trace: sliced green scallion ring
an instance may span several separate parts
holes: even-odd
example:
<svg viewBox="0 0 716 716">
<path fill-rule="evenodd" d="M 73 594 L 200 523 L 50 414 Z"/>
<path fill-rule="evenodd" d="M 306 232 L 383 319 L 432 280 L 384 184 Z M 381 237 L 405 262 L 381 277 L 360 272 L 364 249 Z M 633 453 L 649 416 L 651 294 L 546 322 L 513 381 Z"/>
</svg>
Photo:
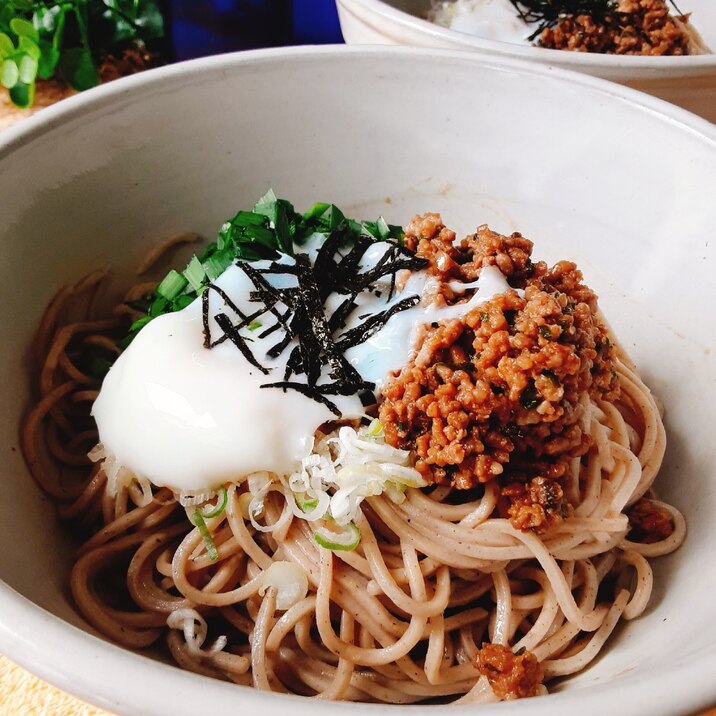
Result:
<svg viewBox="0 0 716 716">
<path fill-rule="evenodd" d="M 191 521 L 198 529 L 203 539 L 209 559 L 215 562 L 218 558 L 218 552 L 215 544 L 202 515 L 200 510 L 196 509 L 191 515 Z"/>
<path fill-rule="evenodd" d="M 294 498 L 298 506 L 302 511 L 306 513 L 310 512 L 315 509 L 318 505 L 318 498 L 312 498 L 308 497 L 307 493 L 294 493 Z"/>
<path fill-rule="evenodd" d="M 382 424 L 379 419 L 374 419 L 370 424 L 368 428 L 367 435 L 370 439 L 377 439 L 383 436 L 383 428 Z"/>
<path fill-rule="evenodd" d="M 202 510 L 201 513 L 202 518 L 209 519 L 220 516 L 224 511 L 227 505 L 228 497 L 227 489 L 223 485 L 220 489 L 220 496 L 215 507 L 207 511 Z"/>
<path fill-rule="evenodd" d="M 320 546 L 333 551 L 353 551 L 358 545 L 361 538 L 361 534 L 359 528 L 351 521 L 339 532 L 323 527 L 316 531 L 313 536 L 315 540 Z"/>
</svg>

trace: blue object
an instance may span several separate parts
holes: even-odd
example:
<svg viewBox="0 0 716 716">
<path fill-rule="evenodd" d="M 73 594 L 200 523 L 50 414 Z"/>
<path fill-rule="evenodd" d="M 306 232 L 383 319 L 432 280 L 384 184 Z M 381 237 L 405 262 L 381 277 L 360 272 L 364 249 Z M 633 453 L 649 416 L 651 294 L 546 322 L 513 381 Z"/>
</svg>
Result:
<svg viewBox="0 0 716 716">
<path fill-rule="evenodd" d="M 163 7 L 168 26 L 175 59 L 180 60 L 238 50 L 295 44 L 313 44 L 342 42 L 335 0 L 164 0 Z"/>
<path fill-rule="evenodd" d="M 309 44 L 342 43 L 343 39 L 340 28 L 335 0 L 293 0 L 293 44 Z"/>
</svg>

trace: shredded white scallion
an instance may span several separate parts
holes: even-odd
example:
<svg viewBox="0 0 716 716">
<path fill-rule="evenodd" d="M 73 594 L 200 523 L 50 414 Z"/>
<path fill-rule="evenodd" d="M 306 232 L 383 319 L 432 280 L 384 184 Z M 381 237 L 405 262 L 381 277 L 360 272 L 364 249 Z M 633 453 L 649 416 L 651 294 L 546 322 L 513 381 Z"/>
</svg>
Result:
<svg viewBox="0 0 716 716">
<path fill-rule="evenodd" d="M 251 523 L 256 530 L 264 533 L 268 533 L 283 527 L 292 515 L 290 506 L 293 501 L 287 494 L 283 484 L 275 479 L 272 474 L 265 471 L 250 474 L 248 480 L 249 494 L 251 494 L 251 499 L 247 507 L 248 515 Z M 264 510 L 264 500 L 268 493 L 273 490 L 281 492 L 286 498 L 289 508 L 285 509 L 277 522 L 270 525 L 263 525 L 256 519 L 261 516 Z"/>
<path fill-rule="evenodd" d="M 139 507 L 143 507 L 151 503 L 153 496 L 151 482 L 146 477 L 136 474 L 116 460 L 114 455 L 106 451 L 104 446 L 101 442 L 89 451 L 88 456 L 92 462 L 103 461 L 101 468 L 107 478 L 107 492 L 110 497 L 115 498 L 122 489 L 126 489 L 133 502 Z"/>
<path fill-rule="evenodd" d="M 315 444 L 313 453 L 303 460 L 300 469 L 289 476 L 284 484 L 294 495 L 293 514 L 303 519 L 314 521 L 330 517 L 339 525 L 343 526 L 356 519 L 360 504 L 366 497 L 375 496 L 385 493 L 394 503 L 401 503 L 405 498 L 404 492 L 407 487 L 422 487 L 427 484 L 418 471 L 412 467 L 410 453 L 385 444 L 382 426 L 377 419 L 366 428 L 341 427 L 336 435 L 329 436 Z M 305 509 L 306 505 L 311 505 L 311 509 Z"/>
<path fill-rule="evenodd" d="M 176 610 L 169 614 L 166 624 L 170 628 L 182 631 L 189 651 L 193 656 L 207 656 L 223 650 L 228 642 L 225 635 L 219 636 L 207 649 L 202 649 L 207 636 L 207 624 L 203 617 L 195 610 L 190 608 L 185 608 Z"/>
<path fill-rule="evenodd" d="M 361 503 L 365 498 L 384 494 L 397 505 L 405 501 L 405 489 L 425 487 L 427 483 L 412 465 L 410 452 L 395 448 L 385 443 L 383 429 L 379 420 L 373 420 L 369 426 L 356 429 L 346 426 L 317 440 L 312 453 L 302 460 L 300 467 L 287 477 L 264 471 L 253 472 L 245 479 L 249 491 L 240 495 L 239 506 L 242 514 L 257 531 L 267 533 L 281 528 L 293 517 L 313 522 L 330 518 L 341 528 L 356 520 Z M 108 478 L 108 493 L 115 497 L 121 489 L 127 489 L 132 500 L 139 505 L 148 504 L 152 498 L 151 483 L 118 463 L 100 442 L 88 455 L 94 461 L 104 460 L 103 468 Z M 279 491 L 285 496 L 287 505 L 278 521 L 271 525 L 262 524 L 266 496 L 272 491 Z M 183 507 L 192 508 L 219 497 L 217 489 L 200 493 L 182 492 L 176 497 Z"/>
<path fill-rule="evenodd" d="M 196 493 L 192 493 L 181 491 L 178 496 L 178 501 L 182 507 L 193 507 L 204 503 L 213 498 L 216 493 L 215 491 Z"/>
<path fill-rule="evenodd" d="M 263 596 L 268 588 L 272 587 L 277 590 L 276 599 L 276 607 L 280 610 L 286 610 L 306 597 L 308 590 L 308 576 L 301 566 L 295 563 L 286 561 L 275 561 L 261 574 L 261 586 L 258 591 L 259 595 Z"/>
</svg>

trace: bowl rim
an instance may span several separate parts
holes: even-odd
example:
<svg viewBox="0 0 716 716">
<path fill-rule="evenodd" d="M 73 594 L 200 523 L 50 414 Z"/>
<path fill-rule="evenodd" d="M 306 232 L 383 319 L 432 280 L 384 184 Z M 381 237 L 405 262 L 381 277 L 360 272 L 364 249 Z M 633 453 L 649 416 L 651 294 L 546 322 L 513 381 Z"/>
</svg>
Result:
<svg viewBox="0 0 716 716">
<path fill-rule="evenodd" d="M 331 716 L 336 709 L 367 716 L 399 709 L 400 714 L 435 714 L 439 706 L 390 706 L 324 702 L 279 694 L 270 694 L 193 674 L 118 646 L 74 626 L 27 599 L 0 579 L 0 648 L 7 657 L 56 686 L 98 706 L 117 713 L 160 716 L 170 710 L 176 716 L 193 716 L 208 704 L 228 708 L 238 705 L 288 708 L 298 716 Z M 298 61 L 306 64 L 340 60 L 351 64 L 363 58 L 385 61 L 420 58 L 443 63 L 470 63 L 491 71 L 507 71 L 561 82 L 626 104 L 703 140 L 716 159 L 716 125 L 668 103 L 599 78 L 519 60 L 463 51 L 381 46 L 320 46 L 316 47 L 275 48 L 223 55 L 171 65 L 124 78 L 65 100 L 0 133 L 0 160 L 58 127 L 79 118 L 87 122 L 148 96 L 176 90 L 181 85 L 190 85 L 204 77 L 226 74 L 248 66 L 265 69 Z M 557 693 L 538 699 L 500 704 L 499 715 L 524 714 L 528 708 L 533 716 L 547 716 L 578 704 L 582 716 L 603 715 L 605 704 L 621 705 L 620 713 L 642 713 L 638 697 L 648 683 L 650 711 L 656 716 L 694 711 L 716 704 L 716 683 L 711 672 L 716 650 L 715 642 L 672 666 L 654 666 L 638 675 L 624 674 L 617 681 L 589 686 L 586 699 L 584 689 Z M 97 673 L 113 674 L 97 690 Z M 481 707 L 486 715 L 495 713 L 490 705 Z"/>
<path fill-rule="evenodd" d="M 359 17 L 364 22 L 379 20 L 387 21 L 403 28 L 417 31 L 426 37 L 467 49 L 482 50 L 501 56 L 520 58 L 581 71 L 607 71 L 614 74 L 624 70 L 637 77 L 673 76 L 677 70 L 684 75 L 716 73 L 716 51 L 712 54 L 658 57 L 635 55 L 608 55 L 604 54 L 561 51 L 497 40 L 481 38 L 444 27 L 397 8 L 385 0 L 335 0 L 339 6 Z M 371 27 L 380 32 L 381 28 L 373 22 Z"/>
</svg>

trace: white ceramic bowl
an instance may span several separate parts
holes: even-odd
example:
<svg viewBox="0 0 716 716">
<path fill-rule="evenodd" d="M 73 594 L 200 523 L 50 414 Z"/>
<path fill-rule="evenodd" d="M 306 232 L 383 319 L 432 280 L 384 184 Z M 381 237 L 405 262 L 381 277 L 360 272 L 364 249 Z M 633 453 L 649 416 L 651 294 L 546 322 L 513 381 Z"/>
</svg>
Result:
<svg viewBox="0 0 716 716">
<path fill-rule="evenodd" d="M 493 56 L 526 59 L 551 67 L 570 69 L 617 82 L 667 100 L 716 122 L 716 54 L 680 57 L 644 57 L 604 55 L 552 50 L 507 42 L 484 39 L 436 25 L 425 19 L 434 0 L 337 0 L 341 27 L 346 42 L 353 44 L 395 44 L 425 47 L 483 51 Z M 678 5 L 683 12 L 692 12 L 692 20 L 707 45 L 716 53 L 716 3 L 711 0 L 679 0 Z"/>
<path fill-rule="evenodd" d="M 222 221 L 270 187 L 305 208 L 316 199 L 332 201 L 362 216 L 383 215 L 402 223 L 417 211 L 440 210 L 449 224 L 464 232 L 484 221 L 505 233 L 519 229 L 536 242 L 539 257 L 576 259 L 601 297 L 602 308 L 667 408 L 668 456 L 658 483 L 664 496 L 685 511 L 690 536 L 679 552 L 655 562 L 656 588 L 648 613 L 620 629 L 602 658 L 550 697 L 481 708 L 483 714 L 666 714 L 686 713 L 716 702 L 714 623 L 716 616 L 712 523 L 716 507 L 716 445 L 712 433 L 716 388 L 716 314 L 712 309 L 716 214 L 716 128 L 658 101 L 591 78 L 473 54 L 382 48 L 325 48 L 251 53 L 209 59 L 139 75 L 75 97 L 4 133 L 0 139 L 1 248 L 0 369 L 4 391 L 0 429 L 4 515 L 0 526 L 0 651 L 53 683 L 115 713 L 148 715 L 286 711 L 310 716 L 387 713 L 389 707 L 357 706 L 266 694 L 200 677 L 116 647 L 95 636 L 67 599 L 71 542 L 26 471 L 18 449 L 18 422 L 29 401 L 24 353 L 44 305 L 57 287 L 100 265 L 130 266 L 158 238 L 185 228 L 213 236 Z M 435 707 L 398 707 L 396 714 L 443 712 Z"/>
</svg>

